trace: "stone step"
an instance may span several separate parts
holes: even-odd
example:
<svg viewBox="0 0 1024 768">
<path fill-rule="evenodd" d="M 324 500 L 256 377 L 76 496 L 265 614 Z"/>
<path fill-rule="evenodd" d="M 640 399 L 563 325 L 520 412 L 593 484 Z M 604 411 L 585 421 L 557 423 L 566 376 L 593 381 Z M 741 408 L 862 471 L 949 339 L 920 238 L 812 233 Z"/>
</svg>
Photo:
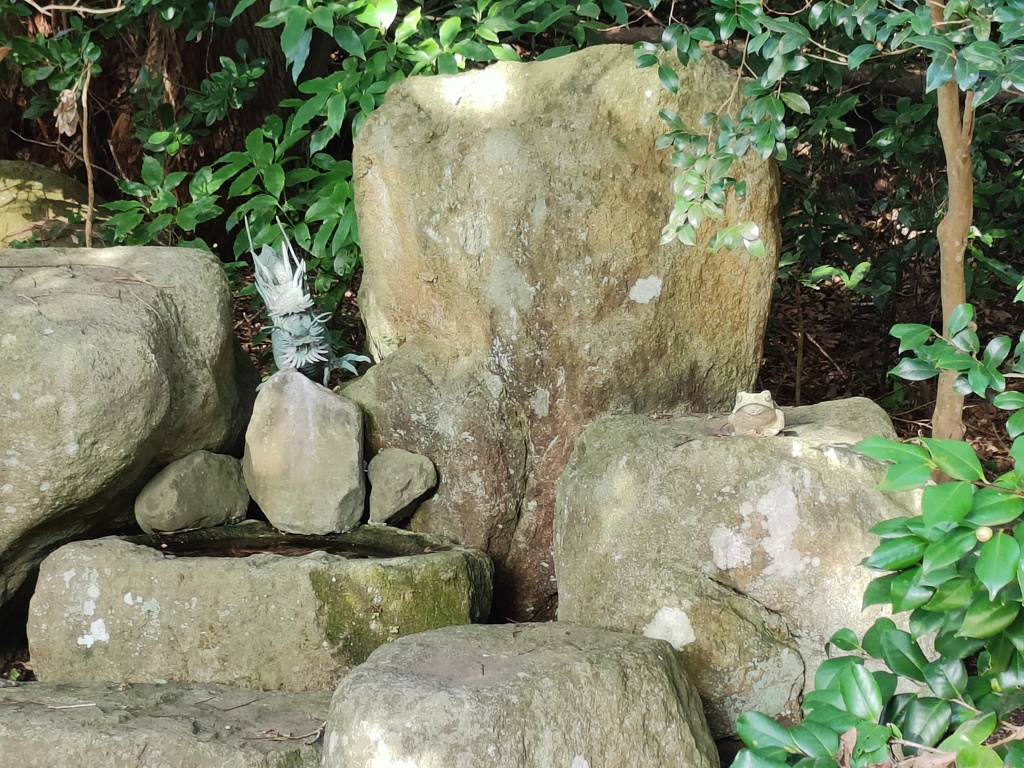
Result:
<svg viewBox="0 0 1024 768">
<path fill-rule="evenodd" d="M 0 765 L 21 768 L 235 768 L 319 768 L 321 761 L 321 732 L 330 704 L 330 693 L 269 692 L 218 685 L 152 685 L 54 684 L 33 682 L 0 686 Z"/>
</svg>

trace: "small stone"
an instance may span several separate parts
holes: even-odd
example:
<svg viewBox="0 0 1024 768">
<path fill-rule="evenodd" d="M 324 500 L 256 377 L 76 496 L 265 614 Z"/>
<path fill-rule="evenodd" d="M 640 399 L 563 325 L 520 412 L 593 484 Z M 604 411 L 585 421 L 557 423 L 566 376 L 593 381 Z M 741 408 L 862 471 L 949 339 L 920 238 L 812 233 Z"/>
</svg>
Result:
<svg viewBox="0 0 1024 768">
<path fill-rule="evenodd" d="M 416 505 L 437 483 L 437 472 L 431 460 L 427 457 L 398 448 L 388 448 L 379 452 L 369 463 L 368 474 L 371 487 L 369 522 L 373 524 L 397 524 L 408 518 L 415 510 Z"/>
<path fill-rule="evenodd" d="M 244 519 L 249 502 L 249 496 L 242 474 L 240 461 L 232 457 L 200 450 L 192 453 L 168 465 L 147 484 L 135 501 L 134 509 L 137 523 L 147 533 L 181 531 L 236 523 Z"/>
<path fill-rule="evenodd" d="M 257 396 L 246 437 L 242 468 L 249 491 L 272 525 L 280 531 L 314 535 L 349 531 L 359 524 L 365 508 L 365 475 L 363 469 L 363 422 L 361 408 L 350 400 L 315 383 L 295 370 L 278 372 L 270 377 Z"/>
</svg>

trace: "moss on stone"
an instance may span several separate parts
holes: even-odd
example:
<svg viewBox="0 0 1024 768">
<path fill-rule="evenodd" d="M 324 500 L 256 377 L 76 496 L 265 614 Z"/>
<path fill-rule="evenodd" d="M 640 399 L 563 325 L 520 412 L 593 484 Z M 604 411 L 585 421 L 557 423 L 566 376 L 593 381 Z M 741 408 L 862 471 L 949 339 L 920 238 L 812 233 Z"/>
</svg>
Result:
<svg viewBox="0 0 1024 768">
<path fill-rule="evenodd" d="M 309 576 L 314 594 L 320 606 L 316 622 L 340 664 L 350 666 L 362 663 L 374 649 L 399 637 L 445 626 L 468 624 L 473 620 L 473 595 L 476 588 L 470 569 L 462 558 L 444 557 L 439 554 L 432 557 L 419 556 L 417 563 L 408 558 L 384 561 L 349 562 L 345 571 L 322 568 L 311 570 Z"/>
</svg>

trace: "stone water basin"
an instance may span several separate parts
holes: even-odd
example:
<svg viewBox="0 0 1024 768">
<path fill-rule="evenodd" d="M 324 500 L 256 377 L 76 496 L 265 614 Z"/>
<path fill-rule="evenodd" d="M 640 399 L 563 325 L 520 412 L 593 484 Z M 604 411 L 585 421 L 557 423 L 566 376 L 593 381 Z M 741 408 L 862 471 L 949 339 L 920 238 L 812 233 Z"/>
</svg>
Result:
<svg viewBox="0 0 1024 768">
<path fill-rule="evenodd" d="M 444 538 L 373 525 L 330 537 L 283 536 L 262 522 L 169 536 L 155 542 L 146 537 L 113 537 L 67 544 L 44 560 L 29 613 L 28 636 L 33 668 L 39 680 L 55 682 L 174 682 L 219 683 L 269 690 L 333 690 L 344 675 L 383 643 L 425 630 L 483 621 L 490 611 L 493 565 L 485 553 L 457 546 Z"/>
</svg>

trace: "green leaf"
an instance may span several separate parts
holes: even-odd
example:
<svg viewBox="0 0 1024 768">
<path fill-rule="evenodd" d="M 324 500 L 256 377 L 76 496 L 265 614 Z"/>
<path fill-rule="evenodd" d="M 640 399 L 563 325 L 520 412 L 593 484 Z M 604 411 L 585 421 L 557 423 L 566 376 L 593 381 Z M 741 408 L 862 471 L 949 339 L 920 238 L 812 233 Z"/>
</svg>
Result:
<svg viewBox="0 0 1024 768">
<path fill-rule="evenodd" d="M 389 28 L 397 15 L 398 7 L 397 0 L 379 0 L 375 2 L 368 3 L 366 8 L 357 16 L 357 20 L 369 26 L 376 27 L 383 30 Z"/>
<path fill-rule="evenodd" d="M 848 711 L 872 722 L 877 722 L 882 712 L 883 704 L 881 692 L 875 679 L 870 672 L 861 665 L 854 665 L 841 672 L 838 680 L 840 692 L 845 706 Z"/>
<path fill-rule="evenodd" d="M 921 570 L 917 568 L 909 568 L 899 574 L 892 584 L 890 595 L 894 612 L 902 612 L 911 611 L 927 603 L 935 591 L 933 587 L 923 583 Z"/>
<path fill-rule="evenodd" d="M 496 58 L 488 46 L 476 41 L 468 40 L 461 40 L 452 47 L 452 51 L 457 54 L 464 56 L 468 60 L 481 62 L 492 61 Z"/>
<path fill-rule="evenodd" d="M 658 69 L 658 75 L 662 85 L 667 90 L 672 93 L 676 93 L 680 85 L 679 75 L 670 67 L 665 65 L 660 65 Z"/>
<path fill-rule="evenodd" d="M 975 574 L 988 590 L 989 600 L 995 600 L 996 595 L 1002 588 L 1016 577 L 1021 552 L 1019 544 L 1012 537 L 1001 532 L 996 532 L 991 539 L 983 544 L 980 549 L 979 557 L 975 566 Z"/>
<path fill-rule="evenodd" d="M 912 358 L 904 358 L 893 368 L 888 373 L 888 375 L 911 381 L 921 381 L 930 379 L 938 375 L 939 371 L 933 364 L 923 360 Z"/>
<path fill-rule="evenodd" d="M 891 573 L 876 578 L 871 581 L 865 591 L 862 603 L 862 610 L 872 605 L 884 605 L 891 602 L 891 591 L 892 585 L 898 575 L 897 573 Z"/>
<path fill-rule="evenodd" d="M 930 601 L 923 607 L 930 611 L 943 612 L 957 610 L 969 605 L 974 595 L 974 581 L 962 578 L 956 578 L 939 585 Z"/>
<path fill-rule="evenodd" d="M 284 188 L 285 173 L 283 167 L 275 164 L 267 167 L 262 175 L 265 189 L 272 196 L 276 198 L 280 197 Z"/>
<path fill-rule="evenodd" d="M 874 44 L 863 44 L 856 47 L 852 52 L 847 55 L 847 68 L 851 70 L 858 68 L 862 64 L 873 54 L 878 52 Z"/>
<path fill-rule="evenodd" d="M 909 460 L 927 460 L 929 455 L 926 449 L 921 446 L 905 442 L 901 442 L 876 436 L 872 436 L 863 440 L 854 447 L 854 451 L 861 453 L 871 458 L 881 461 L 899 462 Z"/>
<path fill-rule="evenodd" d="M 926 93 L 932 92 L 951 80 L 953 76 L 953 70 L 955 61 L 952 56 L 944 55 L 939 55 L 929 66 L 926 71 Z"/>
<path fill-rule="evenodd" d="M 964 518 L 964 522 L 977 526 L 1000 526 L 1015 520 L 1024 512 L 1024 498 L 1010 491 L 992 486 L 987 486 L 979 489 L 974 495 L 972 507 L 968 515 Z"/>
<path fill-rule="evenodd" d="M 990 736 L 995 730 L 997 723 L 997 716 L 993 711 L 970 719 L 962 724 L 947 738 L 938 744 L 937 748 L 944 751 L 958 752 L 966 747 L 978 745 Z"/>
<path fill-rule="evenodd" d="M 860 643 L 856 635 L 852 630 L 844 628 L 833 634 L 829 641 L 830 644 L 841 650 L 848 651 L 855 651 L 860 650 Z"/>
<path fill-rule="evenodd" d="M 984 474 L 980 462 L 970 445 L 962 441 L 954 440 L 942 440 L 930 438 L 921 438 L 922 443 L 929 451 L 938 468 L 943 472 L 954 479 L 972 482 L 984 479 Z"/>
<path fill-rule="evenodd" d="M 905 462 L 894 464 L 888 468 L 882 481 L 878 486 L 878 490 L 889 491 L 904 491 L 916 489 L 924 485 L 929 481 L 932 469 L 931 464 L 923 461 L 917 463 Z"/>
<path fill-rule="evenodd" d="M 946 699 L 959 698 L 963 696 L 968 680 L 967 670 L 963 662 L 957 659 L 948 659 L 940 658 L 929 663 L 925 668 L 925 680 L 933 692 L 941 698 Z"/>
<path fill-rule="evenodd" d="M 743 749 L 738 754 L 732 764 L 731 768 L 789 768 L 788 763 L 784 761 L 780 761 L 765 757 L 748 749 Z"/>
<path fill-rule="evenodd" d="M 440 74 L 456 74 L 458 71 L 458 64 L 454 55 L 450 53 L 441 53 L 437 58 L 436 62 L 437 66 L 437 72 Z M 365 113 L 372 111 L 372 105 L 369 110 L 365 108 L 362 98 L 359 103 Z"/>
<path fill-rule="evenodd" d="M 338 25 L 334 29 L 333 37 L 342 50 L 351 55 L 361 59 L 365 59 L 365 50 L 362 41 L 356 32 L 350 27 L 342 25 Z"/>
<path fill-rule="evenodd" d="M 805 754 L 811 757 L 830 758 L 835 755 L 839 747 L 839 734 L 833 729 L 821 723 L 807 720 L 791 728 L 790 733 L 798 749 Z"/>
<path fill-rule="evenodd" d="M 908 633 L 904 631 L 898 630 L 884 633 L 881 637 L 883 659 L 891 670 L 899 675 L 920 682 L 925 682 L 925 671 L 928 661 L 918 645 Z"/>
<path fill-rule="evenodd" d="M 957 751 L 956 768 L 1000 768 L 1004 765 L 1003 758 L 992 748 L 981 745 L 971 745 Z"/>
<path fill-rule="evenodd" d="M 1015 439 L 1024 433 L 1024 410 L 1018 410 L 1006 421 L 1006 428 L 1009 435 L 1012 439 Z"/>
<path fill-rule="evenodd" d="M 785 728 L 766 715 L 756 712 L 747 712 L 740 716 L 737 722 L 737 732 L 744 743 L 755 749 L 759 749 L 767 747 L 777 747 L 793 754 L 798 750 L 790 732 Z"/>
<path fill-rule="evenodd" d="M 974 486 L 966 482 L 949 482 L 938 485 L 928 486 L 924 489 L 922 497 L 922 516 L 929 531 L 942 524 L 955 524 L 964 518 L 971 509 L 975 490 Z"/>
<path fill-rule="evenodd" d="M 784 92 L 780 94 L 781 100 L 785 103 L 788 108 L 797 113 L 802 114 L 810 114 L 810 106 L 806 99 L 801 95 L 793 92 Z"/>
<path fill-rule="evenodd" d="M 548 49 L 536 57 L 536 61 L 544 61 L 560 57 L 572 52 L 572 46 L 559 46 Z"/>
<path fill-rule="evenodd" d="M 144 155 L 142 163 L 141 175 L 143 182 L 152 189 L 157 189 L 162 185 L 163 179 L 163 166 L 153 155 Z"/>
<path fill-rule="evenodd" d="M 926 541 L 917 537 L 902 537 L 904 538 L 884 540 L 862 564 L 866 567 L 878 570 L 885 570 L 898 571 L 918 563 L 927 550 L 932 546 Z"/>
<path fill-rule="evenodd" d="M 994 636 L 1008 627 L 1015 620 L 1021 609 L 1021 604 L 1019 600 L 1001 599 L 991 600 L 980 594 L 969 607 L 962 625 L 957 635 L 961 637 L 972 638 L 986 638 Z"/>
<path fill-rule="evenodd" d="M 922 557 L 922 567 L 925 573 L 933 571 L 958 562 L 969 552 L 973 549 L 977 541 L 973 530 L 958 529 L 928 545 Z"/>
<path fill-rule="evenodd" d="M 894 325 L 889 334 L 901 340 L 899 351 L 901 353 L 908 350 L 915 349 L 925 345 L 935 334 L 934 330 L 929 326 L 921 324 L 906 323 Z"/>
<path fill-rule="evenodd" d="M 951 719 L 952 709 L 949 703 L 938 698 L 918 696 L 909 700 L 895 720 L 895 724 L 899 727 L 904 739 L 931 746 L 938 742 L 947 732 Z"/>
<path fill-rule="evenodd" d="M 992 70 L 1000 70 L 1003 66 L 1003 51 L 995 42 L 976 40 L 961 49 L 958 55 L 983 69 Z"/>
<path fill-rule="evenodd" d="M 963 659 L 975 653 L 985 644 L 982 639 L 957 637 L 953 632 L 944 631 L 935 636 L 935 650 L 944 657 L 954 659 Z"/>
<path fill-rule="evenodd" d="M 461 29 L 462 19 L 458 16 L 449 16 L 441 25 L 438 32 L 438 37 L 440 45 L 445 49 L 449 48 Z"/>
<path fill-rule="evenodd" d="M 954 336 L 967 328 L 969 324 L 973 322 L 975 315 L 974 307 L 970 304 L 965 303 L 954 307 L 950 315 L 948 323 L 948 336 Z"/>
</svg>

